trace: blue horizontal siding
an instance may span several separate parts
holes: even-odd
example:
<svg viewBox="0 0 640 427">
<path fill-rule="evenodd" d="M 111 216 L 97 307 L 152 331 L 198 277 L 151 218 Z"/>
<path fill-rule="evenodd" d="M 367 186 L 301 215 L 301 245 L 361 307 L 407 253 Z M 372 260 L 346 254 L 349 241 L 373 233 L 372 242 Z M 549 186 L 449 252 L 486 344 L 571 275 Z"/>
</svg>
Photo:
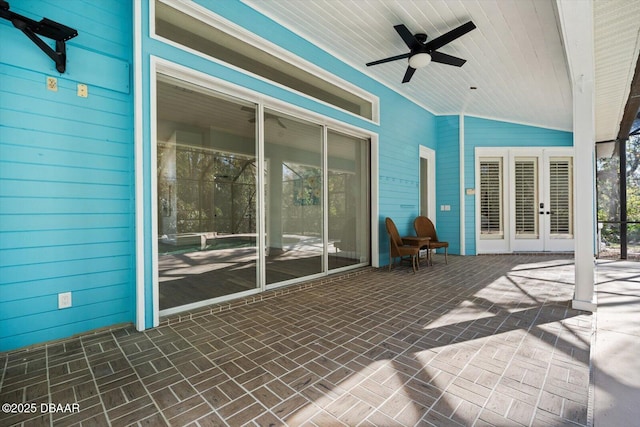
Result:
<svg viewBox="0 0 640 427">
<path fill-rule="evenodd" d="M 36 212 L 51 214 L 72 214 L 77 213 L 92 214 L 115 213 L 125 212 L 130 210 L 130 200 L 125 198 L 119 200 L 111 199 L 87 198 L 89 199 L 75 198 L 18 198 L 8 197 L 2 199 L 2 206 L 0 206 L 0 215 L 15 215 L 30 214 Z"/>
<path fill-rule="evenodd" d="M 69 42 L 67 72 L 61 74 L 55 71 L 53 62 L 20 32 L 4 21 L 0 30 L 3 37 L 3 54 L 0 58 L 0 97 L 0 277 L 0 351 L 8 350 L 134 320 L 134 290 L 133 131 L 133 99 L 129 89 L 132 54 L 132 5 L 127 2 L 104 3 L 85 0 L 62 2 L 47 0 L 11 0 L 11 10 L 36 20 L 45 17 L 77 29 L 80 35 Z M 57 295 L 62 292 L 72 292 L 73 307 L 59 311 Z M 46 90 L 46 76 L 57 77 L 58 91 Z M 88 84 L 88 98 L 77 97 L 77 83 Z M 90 71 L 93 75 L 83 81 L 78 78 Z M 91 72 L 97 63 L 102 69 L 100 73 Z M 118 68 L 120 75 L 108 70 Z"/>
<path fill-rule="evenodd" d="M 55 278 L 68 277 L 72 271 L 75 275 L 83 275 L 106 271 L 110 271 L 121 268 L 128 265 L 131 260 L 131 254 L 127 253 L 119 256 L 111 252 L 108 257 L 102 256 L 104 255 L 87 253 L 85 257 L 76 260 L 68 261 L 46 262 L 40 262 L 30 265 L 20 265 L 8 267 L 4 267 L 4 272 L 3 276 L 0 280 L 0 286 L 10 284 L 28 283 L 49 278 Z M 38 269 L 33 267 L 37 265 Z"/>
<path fill-rule="evenodd" d="M 126 283 L 122 283 L 103 287 L 93 287 L 90 289 L 77 290 L 73 295 L 72 300 L 73 306 L 71 309 L 75 308 L 91 306 L 95 308 L 94 301 L 109 302 L 122 302 L 121 296 L 127 292 L 126 287 L 130 284 Z M 25 304 L 21 307 L 14 304 L 6 303 L 0 303 L 0 311 L 3 311 L 6 320 L 20 319 L 21 317 L 41 315 L 40 306 L 49 306 L 56 307 L 58 298 L 57 293 L 51 293 L 49 294 L 42 294 L 36 297 L 29 299 L 29 304 Z M 15 330 L 18 334 L 28 328 L 23 327 Z M 58 310 L 50 310 L 55 313 Z"/>
<path fill-rule="evenodd" d="M 25 180 L 37 177 L 43 182 L 50 181 L 77 183 L 83 182 L 95 184 L 102 184 L 106 183 L 121 184 L 127 182 L 129 186 L 131 177 L 130 171 L 118 170 L 99 169 L 92 167 L 90 163 L 86 163 L 87 167 L 68 167 L 53 165 L 22 163 L 12 163 L 0 161 L 0 179 L 18 180 Z M 70 205 L 72 212 L 74 208 Z M 4 207 L 0 205 L 0 210 Z M 7 209 L 16 207 L 6 207 Z M 128 193 L 125 197 L 129 197 Z"/>
<path fill-rule="evenodd" d="M 6 184 L 0 190 L 0 197 L 29 198 L 56 198 L 99 199 L 116 200 L 122 197 L 123 190 L 122 185 L 114 184 L 98 184 L 71 182 L 46 182 L 31 180 L 7 180 Z"/>
<path fill-rule="evenodd" d="M 76 136 L 82 136 L 95 138 L 99 135 L 108 135 L 108 139 L 112 141 L 121 142 L 125 143 L 130 140 L 130 132 L 126 129 L 111 126 L 108 122 L 105 124 L 100 123 L 98 119 L 93 119 L 93 123 L 80 119 L 76 119 L 72 116 L 68 116 L 69 120 L 59 120 L 52 111 L 42 115 L 28 111 L 13 110 L 0 108 L 0 115 L 3 119 L 3 122 L 7 128 L 12 128 L 32 129 L 36 131 L 46 132 L 50 132 L 55 135 Z M 107 116 L 112 117 L 112 113 L 107 113 Z"/>
<path fill-rule="evenodd" d="M 449 254 L 460 254 L 460 216 L 459 189 L 460 185 L 459 138 L 459 116 L 439 116 L 437 122 L 437 137 L 436 166 L 436 226 L 439 240 L 449 241 Z M 439 210 L 442 205 L 451 206 L 449 211 Z"/>
<path fill-rule="evenodd" d="M 120 269 L 86 274 L 72 275 L 64 277 L 49 278 L 29 283 L 29 286 L 4 286 L 3 289 L 2 303 L 25 301 L 44 295 L 56 294 L 62 292 L 72 291 L 72 292 L 130 283 L 130 271 L 128 266 L 122 266 Z M 91 283 L 91 287 L 87 289 L 87 283 Z M 57 308 L 57 301 L 55 305 Z"/>
<path fill-rule="evenodd" d="M 45 342 L 58 338 L 69 337 L 80 333 L 107 326 L 111 326 L 129 322 L 130 314 L 128 310 L 116 311 L 131 305 L 131 300 L 117 300 L 112 302 L 100 303 L 91 307 L 73 308 L 24 317 L 21 322 L 17 319 L 0 320 L 0 329 L 14 331 L 10 336 L 0 338 L 0 348 L 16 348 L 28 346 L 34 343 Z M 22 327 L 29 324 L 40 326 L 36 329 L 32 330 Z M 100 315 L 100 313 L 111 313 L 106 315 Z M 59 314 L 66 311 L 63 315 Z"/>
<path fill-rule="evenodd" d="M 131 247 L 127 241 L 114 242 L 107 242 L 67 245 L 57 245 L 46 247 L 40 246 L 32 248 L 27 247 L 17 249 L 13 248 L 8 251 L 0 252 L 3 258 L 0 265 L 11 265 L 13 269 L 18 266 L 28 266 L 33 265 L 30 261 L 37 257 L 39 261 L 38 265 L 62 262 L 66 261 L 99 259 L 121 255 L 131 256 Z M 92 229 L 86 232 L 91 233 Z"/>
<path fill-rule="evenodd" d="M 76 228 L 66 230 L 34 231 L 29 230 L 12 232 L 8 231 L 2 233 L 2 241 L 0 244 L 0 249 L 5 250 L 24 248 L 59 246 L 66 246 L 82 244 L 88 244 L 93 242 L 108 243 L 118 242 L 130 240 L 131 229 L 127 223 L 127 227 L 115 228 L 88 229 Z M 37 258 L 34 262 L 38 262 Z"/>
</svg>

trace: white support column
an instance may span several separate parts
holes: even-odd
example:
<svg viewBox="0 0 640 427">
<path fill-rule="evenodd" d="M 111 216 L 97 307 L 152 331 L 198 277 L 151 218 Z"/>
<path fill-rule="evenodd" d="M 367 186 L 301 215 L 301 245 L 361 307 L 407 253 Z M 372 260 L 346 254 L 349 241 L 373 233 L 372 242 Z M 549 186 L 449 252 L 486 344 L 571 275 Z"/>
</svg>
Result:
<svg viewBox="0 0 640 427">
<path fill-rule="evenodd" d="M 466 233 L 465 220 L 466 216 L 465 193 L 465 132 L 464 125 L 465 123 L 464 114 L 459 114 L 459 165 L 460 169 L 459 173 L 460 185 L 459 183 L 460 217 L 460 255 L 466 255 Z"/>
<path fill-rule="evenodd" d="M 591 0 L 580 1 L 566 0 L 557 0 L 559 18 L 572 82 L 573 102 L 574 181 L 575 195 L 575 221 L 574 225 L 575 245 L 575 287 L 572 307 L 579 310 L 596 311 L 596 305 L 594 289 L 595 239 L 596 232 L 595 183 L 595 152 L 594 79 L 595 75 L 593 29 L 593 4 Z"/>
</svg>

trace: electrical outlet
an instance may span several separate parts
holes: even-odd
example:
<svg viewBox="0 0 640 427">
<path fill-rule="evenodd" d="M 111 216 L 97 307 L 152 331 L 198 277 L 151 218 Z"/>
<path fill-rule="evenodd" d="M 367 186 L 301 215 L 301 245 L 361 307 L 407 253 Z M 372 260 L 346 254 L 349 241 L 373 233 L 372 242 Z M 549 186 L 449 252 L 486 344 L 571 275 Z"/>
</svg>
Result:
<svg viewBox="0 0 640 427">
<path fill-rule="evenodd" d="M 57 79 L 54 77 L 47 76 L 46 81 L 47 88 L 48 90 L 57 92 L 58 90 Z"/>
<path fill-rule="evenodd" d="M 72 293 L 70 292 L 66 292 L 64 293 L 59 293 L 58 296 L 58 308 L 61 309 L 68 308 L 72 306 Z"/>
<path fill-rule="evenodd" d="M 88 89 L 87 85 L 78 83 L 77 86 L 77 96 L 80 97 L 87 98 L 88 96 Z"/>
</svg>

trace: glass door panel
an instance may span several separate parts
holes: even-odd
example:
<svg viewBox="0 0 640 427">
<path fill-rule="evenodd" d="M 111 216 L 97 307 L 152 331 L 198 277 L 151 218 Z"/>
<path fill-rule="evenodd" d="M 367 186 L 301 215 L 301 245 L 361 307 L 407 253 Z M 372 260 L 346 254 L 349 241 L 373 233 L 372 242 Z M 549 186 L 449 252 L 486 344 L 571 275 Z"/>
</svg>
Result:
<svg viewBox="0 0 640 427">
<path fill-rule="evenodd" d="M 533 158 L 515 158 L 515 178 L 514 182 L 515 188 L 514 192 L 515 200 L 515 239 L 539 239 L 538 202 L 538 171 L 537 158 Z"/>
<path fill-rule="evenodd" d="M 502 192 L 503 182 L 502 158 L 481 158 L 479 162 L 480 172 L 480 239 L 504 239 L 503 207 L 503 196 Z"/>
<path fill-rule="evenodd" d="M 333 131 L 328 131 L 327 135 L 328 195 L 328 212 L 329 270 L 356 264 L 369 262 L 370 247 L 369 240 L 369 216 L 368 179 L 369 173 L 368 162 L 368 141 L 358 138 L 341 134 Z"/>
<path fill-rule="evenodd" d="M 254 290 L 258 287 L 256 264 L 257 260 L 257 197 L 255 106 L 192 84 L 159 75 L 157 87 L 157 214 L 159 299 L 161 310 L 190 305 L 203 305 L 219 297 Z"/>
<path fill-rule="evenodd" d="M 565 251 L 569 251 L 574 249 L 573 176 L 573 166 L 571 157 L 557 157 L 549 156 L 545 162 L 545 167 L 547 178 L 547 196 L 546 205 L 548 208 L 545 213 L 548 222 L 545 245 L 546 250 Z"/>
<path fill-rule="evenodd" d="M 266 225 L 267 229 L 265 258 L 266 285 L 280 283 L 323 272 L 324 247 L 323 238 L 323 184 L 322 153 L 323 130 L 321 126 L 273 111 L 265 109 L 264 132 L 264 150 L 267 163 L 265 180 L 266 208 Z"/>
<path fill-rule="evenodd" d="M 511 195 L 510 210 L 510 236 L 511 251 L 544 251 L 544 242 L 541 232 L 545 219 L 539 212 L 543 210 L 540 202 L 544 200 L 541 194 L 544 188 L 540 171 L 541 159 L 538 154 L 540 150 L 530 150 L 532 155 L 522 156 L 512 156 L 510 166 Z"/>
</svg>

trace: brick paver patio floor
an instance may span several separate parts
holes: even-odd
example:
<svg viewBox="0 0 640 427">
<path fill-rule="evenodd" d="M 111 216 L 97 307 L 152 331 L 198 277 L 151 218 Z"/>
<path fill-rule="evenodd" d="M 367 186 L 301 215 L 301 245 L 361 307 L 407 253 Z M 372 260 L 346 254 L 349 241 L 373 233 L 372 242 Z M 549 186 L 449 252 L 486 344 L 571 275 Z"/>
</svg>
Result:
<svg viewBox="0 0 640 427">
<path fill-rule="evenodd" d="M 201 311 L 180 322 L 170 319 L 161 327 L 141 333 L 131 327 L 87 335 L 25 350 L 0 354 L 0 402 L 36 402 L 37 414 L 0 414 L 0 425 L 132 425 L 211 426 L 218 425 L 365 426 L 462 425 L 467 426 L 588 425 L 589 353 L 592 330 L 592 315 L 570 309 L 573 286 L 573 259 L 554 256 L 506 256 L 450 257 L 447 266 L 439 254 L 433 267 L 422 266 L 415 276 L 406 265 L 392 271 L 367 269 L 344 279 L 324 280 L 289 293 L 279 293 L 266 300 L 219 310 Z M 40 413 L 40 403 L 78 404 L 79 412 Z"/>
</svg>

